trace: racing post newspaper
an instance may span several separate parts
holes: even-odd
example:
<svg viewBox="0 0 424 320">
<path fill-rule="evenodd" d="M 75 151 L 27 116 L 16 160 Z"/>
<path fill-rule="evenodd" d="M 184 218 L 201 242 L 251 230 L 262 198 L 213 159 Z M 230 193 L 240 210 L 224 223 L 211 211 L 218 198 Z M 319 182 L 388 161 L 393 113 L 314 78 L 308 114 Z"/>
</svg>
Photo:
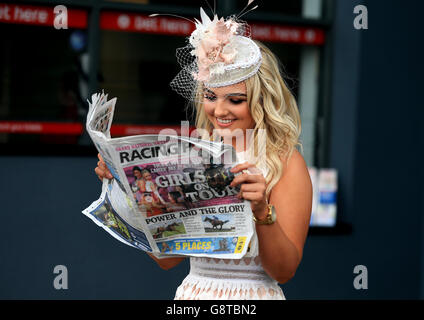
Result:
<svg viewBox="0 0 424 320">
<path fill-rule="evenodd" d="M 240 189 L 229 186 L 235 175 L 229 171 L 238 162 L 234 147 L 226 144 L 177 135 L 142 135 L 114 138 L 109 135 L 116 102 L 116 98 L 107 101 L 107 94 L 93 94 L 89 109 L 86 126 L 92 140 L 113 176 L 111 180 L 104 178 L 100 197 L 82 212 L 117 239 L 128 245 L 151 253 L 158 257 L 181 256 L 201 256 L 228 259 L 236 259 L 257 254 L 257 240 L 249 201 L 236 197 Z"/>
</svg>

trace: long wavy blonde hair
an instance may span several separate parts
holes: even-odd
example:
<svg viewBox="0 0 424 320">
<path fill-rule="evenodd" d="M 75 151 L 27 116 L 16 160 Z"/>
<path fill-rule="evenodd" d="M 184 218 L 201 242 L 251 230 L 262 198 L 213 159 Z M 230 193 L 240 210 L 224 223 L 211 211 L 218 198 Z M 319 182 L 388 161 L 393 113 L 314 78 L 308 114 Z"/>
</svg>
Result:
<svg viewBox="0 0 424 320">
<path fill-rule="evenodd" d="M 282 77 L 279 63 L 277 58 L 266 46 L 259 42 L 255 41 L 260 48 L 262 55 L 262 62 L 258 72 L 256 74 L 245 81 L 247 92 L 247 100 L 253 120 L 255 121 L 255 126 L 253 129 L 253 148 L 257 167 L 268 167 L 268 172 L 266 176 L 267 188 L 267 196 L 282 176 L 284 168 L 283 162 L 286 164 L 296 146 L 302 147 L 299 138 L 301 131 L 301 124 L 300 117 L 296 101 Z M 213 131 L 213 125 L 209 120 L 203 106 L 202 99 L 197 99 L 195 106 L 196 115 L 195 122 L 196 128 L 202 129 L 203 133 Z M 257 142 L 261 140 L 261 133 L 265 133 L 266 144 Z M 211 138 L 202 136 L 202 138 Z M 266 154 L 266 156 L 257 156 Z"/>
</svg>

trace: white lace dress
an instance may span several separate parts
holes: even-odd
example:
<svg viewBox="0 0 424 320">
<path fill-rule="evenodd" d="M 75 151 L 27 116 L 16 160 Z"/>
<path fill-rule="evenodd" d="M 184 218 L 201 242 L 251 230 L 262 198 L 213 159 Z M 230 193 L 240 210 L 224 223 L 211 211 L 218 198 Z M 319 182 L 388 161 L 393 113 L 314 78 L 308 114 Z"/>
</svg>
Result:
<svg viewBox="0 0 424 320">
<path fill-rule="evenodd" d="M 267 300 L 284 300 L 285 298 L 282 290 L 276 281 L 269 277 L 262 268 L 259 257 L 251 258 L 246 258 L 239 260 L 202 258 L 190 257 L 190 272 L 176 291 L 175 300 L 256 300 L 260 299 Z"/>
<path fill-rule="evenodd" d="M 262 267 L 259 256 L 251 258 L 246 258 L 234 260 L 230 259 L 219 259 L 190 257 L 190 271 L 188 275 L 177 289 L 175 297 L 176 300 L 248 300 L 256 299 L 273 300 L 286 300 L 283 292 L 276 281 L 269 277 Z M 242 163 L 245 158 L 244 153 L 236 153 Z M 267 168 L 263 169 L 260 168 L 265 176 L 267 172 Z"/>
</svg>

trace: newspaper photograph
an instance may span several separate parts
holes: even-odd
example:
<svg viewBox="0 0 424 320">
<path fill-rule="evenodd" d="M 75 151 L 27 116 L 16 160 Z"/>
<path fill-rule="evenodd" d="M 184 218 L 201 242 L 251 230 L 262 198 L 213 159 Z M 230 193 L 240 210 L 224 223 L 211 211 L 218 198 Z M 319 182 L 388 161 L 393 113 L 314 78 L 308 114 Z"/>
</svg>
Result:
<svg viewBox="0 0 424 320">
<path fill-rule="evenodd" d="M 239 188 L 230 186 L 235 175 L 229 170 L 238 163 L 234 147 L 218 142 L 212 142 L 184 136 L 164 135 L 143 135 L 114 138 L 110 138 L 110 129 L 117 98 L 108 101 L 105 94 L 95 94 L 92 98 L 87 119 L 87 130 L 95 145 L 113 176 L 112 180 L 104 179 L 101 197 L 82 212 L 117 239 L 133 247 L 153 253 L 158 257 L 176 255 L 201 256 L 234 259 L 252 255 L 256 249 L 255 242 L 254 224 L 249 201 L 238 198 Z"/>
</svg>

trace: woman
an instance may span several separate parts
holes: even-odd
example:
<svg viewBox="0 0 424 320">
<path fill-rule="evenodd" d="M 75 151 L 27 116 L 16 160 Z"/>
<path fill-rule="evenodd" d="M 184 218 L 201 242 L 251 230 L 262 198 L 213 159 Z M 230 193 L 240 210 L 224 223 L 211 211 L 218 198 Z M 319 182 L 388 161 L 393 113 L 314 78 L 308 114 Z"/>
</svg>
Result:
<svg viewBox="0 0 424 320">
<path fill-rule="evenodd" d="M 144 183 L 144 189 L 143 191 L 151 193 L 151 195 L 155 201 L 156 202 L 163 204 L 165 204 L 165 202 L 158 192 L 158 189 L 156 184 L 153 180 L 151 172 L 147 169 L 143 169 L 142 171 L 142 175 Z"/>
<path fill-rule="evenodd" d="M 165 213 L 166 207 L 165 205 L 156 198 L 154 197 L 152 192 L 145 192 L 142 197 L 139 203 L 139 206 L 141 210 L 146 212 L 146 216 L 149 217 Z"/>
<path fill-rule="evenodd" d="M 166 208 L 167 212 L 173 212 L 187 210 L 187 207 L 185 206 L 184 199 L 179 192 L 171 191 L 167 193 L 168 202 L 166 202 Z"/>
<path fill-rule="evenodd" d="M 145 186 L 144 181 L 142 177 L 142 173 L 141 169 L 137 166 L 136 166 L 132 169 L 133 175 L 135 180 L 133 182 L 131 187 L 134 195 L 135 201 L 136 199 L 137 204 L 139 204 L 143 196 L 143 192 L 145 191 Z"/>
<path fill-rule="evenodd" d="M 235 166 L 231 171 L 238 174 L 230 185 L 240 187 L 240 197 L 250 201 L 255 222 L 259 256 L 237 260 L 228 260 L 190 257 L 190 272 L 176 291 L 175 299 L 286 299 L 278 283 L 285 283 L 293 277 L 302 258 L 303 249 L 308 230 L 312 203 L 312 187 L 306 163 L 295 147 L 299 145 L 300 117 L 295 100 L 282 79 L 276 57 L 264 45 L 249 39 L 248 25 L 232 18 L 210 20 L 201 8 L 202 21 L 197 21 L 195 30 L 190 38 L 190 50 L 185 50 L 196 57 L 194 64 L 188 59 L 181 59 L 183 70 L 170 85 L 178 92 L 196 103 L 196 127 L 211 133 L 211 137 L 220 136 L 234 145 L 239 158 L 246 161 Z M 158 259 L 151 255 L 160 267 L 167 270 L 178 264 L 186 258 L 172 258 Z M 254 143 L 247 145 L 238 143 L 235 137 L 242 133 L 245 138 L 249 130 L 253 131 Z M 99 177 L 110 177 L 104 162 L 100 161 L 95 171 Z M 260 141 L 260 130 L 265 131 L 265 140 Z"/>
</svg>

